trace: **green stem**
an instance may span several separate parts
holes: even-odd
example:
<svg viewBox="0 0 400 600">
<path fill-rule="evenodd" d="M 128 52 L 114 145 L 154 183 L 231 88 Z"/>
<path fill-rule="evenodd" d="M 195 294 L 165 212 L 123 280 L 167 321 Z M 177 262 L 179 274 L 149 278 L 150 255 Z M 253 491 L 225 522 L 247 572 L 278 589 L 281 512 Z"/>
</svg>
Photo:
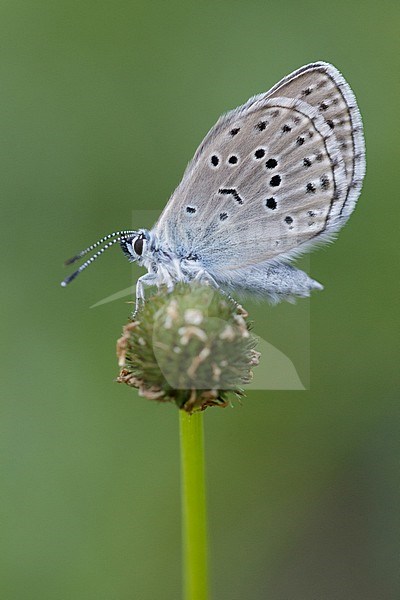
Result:
<svg viewBox="0 0 400 600">
<path fill-rule="evenodd" d="M 182 494 L 183 535 L 185 600 L 207 600 L 208 596 L 207 571 L 207 542 L 205 488 L 204 467 L 203 422 L 203 412 L 188 413 L 184 410 L 179 410 L 180 423 L 181 472 L 182 482 L 181 486 Z"/>
</svg>

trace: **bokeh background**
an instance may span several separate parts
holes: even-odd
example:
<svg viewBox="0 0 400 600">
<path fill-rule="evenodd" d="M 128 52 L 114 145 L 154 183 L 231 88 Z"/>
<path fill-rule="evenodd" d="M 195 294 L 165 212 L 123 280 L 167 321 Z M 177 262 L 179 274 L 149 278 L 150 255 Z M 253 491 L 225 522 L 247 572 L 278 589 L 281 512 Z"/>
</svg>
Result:
<svg viewBox="0 0 400 600">
<path fill-rule="evenodd" d="M 365 185 L 358 207 L 336 243 L 311 255 L 310 273 L 325 284 L 325 291 L 294 305 L 247 305 L 258 330 L 276 347 L 293 359 L 308 391 L 251 391 L 242 404 L 224 410 L 211 409 L 205 414 L 212 596 L 214 600 L 260 599 L 275 600 L 394 600 L 400 596 L 398 573 L 398 350 L 396 346 L 399 224 L 398 141 L 399 3 L 394 1 L 279 2 L 89 1 L 13 1 L 0 4 L 0 123 L 2 283 L 2 520 L 1 597 L 7 600 L 177 600 L 181 593 L 178 415 L 174 406 L 160 406 L 138 398 L 135 391 L 116 383 L 115 341 L 130 311 L 125 298 L 90 309 L 98 300 L 130 285 L 137 274 L 116 249 L 67 289 L 60 288 L 64 259 L 106 232 L 132 226 L 132 210 L 161 210 L 198 144 L 220 114 L 244 102 L 299 66 L 322 58 L 341 69 L 357 95 L 365 124 L 368 164 Z"/>
</svg>

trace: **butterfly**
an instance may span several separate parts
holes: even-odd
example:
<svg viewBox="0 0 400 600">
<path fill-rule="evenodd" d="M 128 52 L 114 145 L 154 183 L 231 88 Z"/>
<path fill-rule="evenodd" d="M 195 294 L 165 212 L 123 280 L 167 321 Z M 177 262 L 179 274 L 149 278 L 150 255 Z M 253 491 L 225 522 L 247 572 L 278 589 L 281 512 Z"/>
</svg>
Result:
<svg viewBox="0 0 400 600">
<path fill-rule="evenodd" d="M 257 295 L 274 302 L 309 296 L 313 289 L 323 289 L 322 285 L 291 264 L 296 257 L 322 243 L 332 240 L 350 216 L 360 195 L 365 169 L 365 149 L 361 116 L 352 90 L 336 68 L 326 62 L 316 62 L 302 67 L 281 80 L 267 92 L 250 98 L 246 103 L 221 117 L 203 140 L 153 229 L 125 230 L 108 234 L 66 262 L 71 264 L 102 246 L 71 275 L 61 283 L 64 287 L 115 243 L 119 243 L 128 259 L 146 268 L 148 272 L 138 279 L 136 289 L 136 309 L 145 298 L 144 286 L 165 286 L 171 291 L 177 282 L 204 281 L 225 291 Z"/>
</svg>

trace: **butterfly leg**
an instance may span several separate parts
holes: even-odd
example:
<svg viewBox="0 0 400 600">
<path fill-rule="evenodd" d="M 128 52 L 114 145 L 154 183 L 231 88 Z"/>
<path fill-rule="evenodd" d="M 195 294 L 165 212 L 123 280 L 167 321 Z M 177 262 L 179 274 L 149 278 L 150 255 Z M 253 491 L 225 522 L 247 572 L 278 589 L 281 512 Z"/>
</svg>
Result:
<svg viewBox="0 0 400 600">
<path fill-rule="evenodd" d="M 235 299 L 217 283 L 217 282 L 206 270 L 202 269 L 197 272 L 194 278 L 195 281 L 203 282 L 207 282 L 220 292 L 221 294 L 225 296 L 237 306 L 240 306 Z"/>
<path fill-rule="evenodd" d="M 145 300 L 144 287 L 149 286 L 156 285 L 157 279 L 156 274 L 152 273 L 147 273 L 139 278 L 136 285 L 136 301 L 135 310 L 132 315 L 132 318 L 135 318 L 142 302 L 143 304 Z"/>
</svg>

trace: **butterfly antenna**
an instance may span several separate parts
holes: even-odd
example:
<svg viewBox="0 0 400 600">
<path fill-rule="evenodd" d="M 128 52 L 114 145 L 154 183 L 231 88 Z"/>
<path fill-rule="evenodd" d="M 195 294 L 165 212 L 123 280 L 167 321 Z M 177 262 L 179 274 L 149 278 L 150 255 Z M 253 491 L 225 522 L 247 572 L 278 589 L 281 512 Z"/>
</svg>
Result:
<svg viewBox="0 0 400 600">
<path fill-rule="evenodd" d="M 104 247 L 99 250 L 91 257 L 82 264 L 77 270 L 67 277 L 61 282 L 61 286 L 65 287 L 73 280 L 84 270 L 89 266 L 97 259 L 108 249 L 116 243 L 120 242 L 124 240 L 128 240 L 132 238 L 122 235 L 108 242 Z M 92 248 L 97 246 L 102 242 L 100 241 L 92 246 Z M 138 232 L 132 232 L 122 232 L 121 233 L 135 234 Z M 109 239 L 112 234 L 110 236 L 106 236 L 103 240 Z M 83 252 L 85 253 L 89 251 L 89 248 Z"/>
<path fill-rule="evenodd" d="M 118 231 L 107 235 L 103 237 L 95 243 L 91 245 L 63 263 L 67 266 L 77 261 L 97 247 L 108 240 L 117 236 L 135 235 L 138 232 L 130 230 L 126 230 L 124 231 Z"/>
</svg>

